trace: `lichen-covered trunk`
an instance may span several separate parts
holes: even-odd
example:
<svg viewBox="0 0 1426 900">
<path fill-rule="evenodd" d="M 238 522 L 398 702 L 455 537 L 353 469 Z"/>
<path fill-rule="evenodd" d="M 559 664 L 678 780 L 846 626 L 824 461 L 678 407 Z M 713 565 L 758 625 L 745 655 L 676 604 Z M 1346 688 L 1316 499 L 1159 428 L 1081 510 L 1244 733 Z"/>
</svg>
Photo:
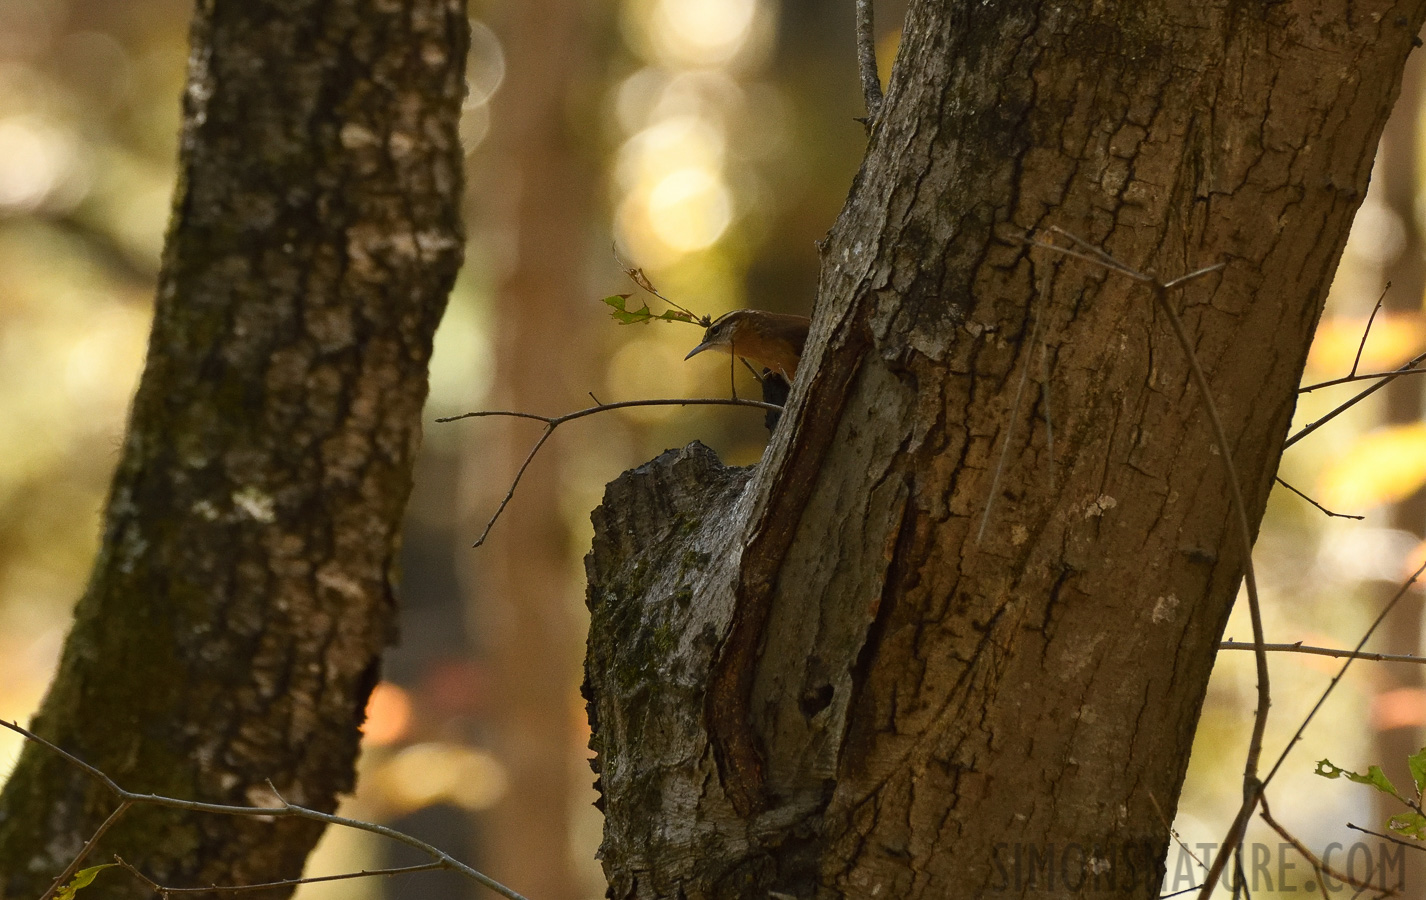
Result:
<svg viewBox="0 0 1426 900">
<path fill-rule="evenodd" d="M 613 896 L 969 897 L 1026 895 L 1046 888 L 1016 878 L 1016 852 L 1052 853 L 1057 872 L 1124 896 L 1152 896 L 1217 641 L 1244 565 L 1221 460 L 1185 357 L 1145 286 L 1098 265 L 1026 245 L 1055 225 L 1108 251 L 1128 266 L 1170 278 L 1221 260 L 1227 267 L 1169 294 L 1185 319 L 1233 448 L 1252 522 L 1259 522 L 1291 415 L 1305 353 L 1426 3 L 1296 1 L 1254 6 L 1169 0 L 1050 5 L 1022 0 L 912 2 L 885 107 L 845 210 L 827 242 L 813 331 L 784 422 L 756 470 L 728 471 L 700 446 L 662 457 L 610 486 L 588 562 L 592 614 L 588 680 L 607 820 L 604 858 Z"/>
<path fill-rule="evenodd" d="M 280 4 L 208 0 L 197 3 L 181 150 L 181 184 L 164 259 L 150 348 L 107 509 L 103 548 L 35 729 L 133 790 L 243 805 L 273 803 L 269 782 L 290 802 L 330 810 L 351 785 L 363 708 L 394 626 L 393 567 L 416 447 L 432 337 L 461 256 L 462 157 L 456 130 L 462 97 L 467 20 L 461 0 L 301 0 Z M 135 809 L 110 832 L 91 859 L 107 863 L 115 853 L 168 886 L 252 883 L 297 876 L 320 828 L 294 820 L 264 822 Z M 101 787 L 52 754 L 28 746 L 0 800 L 0 898 L 36 898 L 115 805 Z M 87 899 L 149 896 L 136 880 L 108 872 L 83 893 Z"/>
</svg>

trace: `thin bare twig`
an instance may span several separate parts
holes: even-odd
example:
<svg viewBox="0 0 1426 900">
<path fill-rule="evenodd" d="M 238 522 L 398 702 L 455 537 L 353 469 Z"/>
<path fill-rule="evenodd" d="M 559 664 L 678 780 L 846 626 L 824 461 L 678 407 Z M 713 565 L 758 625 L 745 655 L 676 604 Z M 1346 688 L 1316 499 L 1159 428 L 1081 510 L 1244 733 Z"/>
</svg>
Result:
<svg viewBox="0 0 1426 900">
<path fill-rule="evenodd" d="M 869 131 L 874 128 L 879 119 L 884 99 L 876 58 L 874 19 L 874 0 L 855 0 L 856 18 L 856 35 L 860 76 L 866 107 L 866 117 L 861 120 Z"/>
<path fill-rule="evenodd" d="M 1397 844 L 1423 852 L 1426 852 L 1426 847 L 1419 842 L 1413 841 L 1408 841 L 1394 836 L 1366 829 L 1349 822 L 1345 825 L 1349 829 L 1381 838 Z"/>
<path fill-rule="evenodd" d="M 54 880 L 45 893 L 41 896 L 41 900 L 51 900 L 75 876 L 90 853 L 104 835 L 133 804 L 131 801 L 125 800 L 118 805 L 88 839 L 70 863 Z"/>
<path fill-rule="evenodd" d="M 1349 376 L 1356 376 L 1362 354 L 1375 318 L 1383 307 L 1385 295 L 1390 290 L 1391 282 L 1387 281 L 1370 315 L 1359 344 Z"/>
<path fill-rule="evenodd" d="M 1353 656 L 1347 656 L 1343 665 L 1332 679 L 1286 746 L 1277 760 L 1262 781 L 1264 788 L 1270 783 L 1296 745 L 1301 739 L 1306 729 L 1343 677 L 1364 646 L 1387 616 L 1410 589 L 1426 571 L 1426 563 L 1422 564 L 1401 586 L 1391 599 L 1387 602 L 1353 649 Z"/>
<path fill-rule="evenodd" d="M 0 726 L 10 730 L 58 755 L 94 779 L 123 803 L 130 805 L 149 805 L 188 811 L 243 817 L 300 818 L 354 829 L 383 836 L 416 849 L 439 863 L 441 868 L 460 873 L 510 900 L 529 900 L 524 896 L 487 876 L 436 847 L 407 834 L 385 826 L 331 814 L 291 804 L 284 800 L 282 806 L 262 807 L 248 807 L 186 800 L 159 795 L 133 792 L 124 789 L 103 771 L 16 723 L 0 720 Z"/>
<path fill-rule="evenodd" d="M 1207 867 L 1188 845 L 1182 840 L 1181 836 L 1173 827 L 1171 822 L 1164 813 L 1152 791 L 1149 791 L 1148 797 L 1160 821 L 1173 840 L 1198 866 L 1206 871 Z"/>
<path fill-rule="evenodd" d="M 763 375 L 745 358 L 736 356 L 736 354 L 729 354 L 741 362 L 759 383 L 763 383 Z"/>
<path fill-rule="evenodd" d="M 1223 270 L 1227 266 L 1227 262 L 1220 262 L 1212 265 L 1203 267 L 1165 283 L 1162 286 L 1163 290 L 1168 291 L 1187 283 L 1200 277 Z"/>
<path fill-rule="evenodd" d="M 1028 358 L 1025 365 L 1022 369 L 1006 428 L 1006 433 L 996 465 L 977 536 L 977 545 L 983 540 L 997 494 L 1008 456 L 1016 424 L 1019 418 L 1019 413 L 1030 366 Z M 1030 352 L 1033 353 L 1038 340 L 1040 317 L 1039 311 L 1033 312 Z"/>
<path fill-rule="evenodd" d="M 387 868 L 275 881 L 249 885 L 214 886 L 185 888 L 170 887 L 155 882 L 131 864 L 116 855 L 114 863 L 151 890 L 165 897 L 177 894 L 228 893 L 241 893 L 352 879 L 407 874 L 446 869 L 442 863 L 435 861 L 429 863 L 400 867 Z"/>
<path fill-rule="evenodd" d="M 1359 515 L 1338 513 L 1328 509 L 1303 492 L 1284 480 L 1279 476 L 1275 476 L 1275 481 L 1325 514 L 1330 517 L 1338 517 L 1355 520 L 1364 520 L 1365 516 Z"/>
<path fill-rule="evenodd" d="M 1361 890 L 1383 891 L 1380 896 L 1394 896 L 1398 892 L 1392 889 L 1373 885 L 1369 882 L 1360 881 L 1329 866 L 1319 858 L 1274 819 L 1271 814 L 1266 798 L 1261 798 L 1260 817 L 1302 856 L 1314 870 L 1323 900 L 1330 900 L 1324 875 L 1329 875 L 1341 882 Z"/>
<path fill-rule="evenodd" d="M 1330 648 L 1305 645 L 1301 642 L 1262 644 L 1262 650 L 1269 652 L 1289 652 L 1325 656 L 1335 658 L 1347 658 L 1368 661 L 1399 662 L 1417 664 L 1426 664 L 1426 657 L 1410 655 L 1373 653 L 1337 648 Z M 1219 650 L 1255 650 L 1257 645 L 1229 640 L 1225 640 L 1219 643 Z"/>
<path fill-rule="evenodd" d="M 1058 226 L 1050 226 L 1050 233 L 1064 237 L 1081 249 L 1071 254 L 1087 261 L 1096 263 L 1102 267 L 1116 271 L 1125 276 L 1145 284 L 1153 285 L 1158 283 L 1155 276 L 1137 270 L 1120 261 L 1106 251 Z M 1064 253 L 1067 249 L 1054 244 L 1031 241 L 1037 245 Z"/>
<path fill-rule="evenodd" d="M 647 399 L 601 404 L 559 416 L 547 416 L 515 411 L 493 410 L 473 412 L 435 419 L 439 423 L 447 423 L 469 418 L 488 417 L 508 417 L 529 419 L 545 423 L 546 428 L 525 457 L 504 497 L 472 547 L 482 546 L 497 521 L 510 502 L 516 489 L 534 458 L 555 430 L 565 423 L 607 411 L 634 407 L 710 405 L 741 406 L 780 411 L 784 408 L 776 404 L 736 398 L 719 398 Z"/>
<path fill-rule="evenodd" d="M 1056 487 L 1057 480 L 1055 462 L 1054 437 L 1051 402 L 1051 386 L 1048 341 L 1042 340 L 1040 345 L 1041 353 L 1041 376 L 1042 400 L 1044 407 L 1044 415 L 1046 430 L 1046 451 L 1049 463 L 1050 485 L 1053 491 Z"/>
</svg>

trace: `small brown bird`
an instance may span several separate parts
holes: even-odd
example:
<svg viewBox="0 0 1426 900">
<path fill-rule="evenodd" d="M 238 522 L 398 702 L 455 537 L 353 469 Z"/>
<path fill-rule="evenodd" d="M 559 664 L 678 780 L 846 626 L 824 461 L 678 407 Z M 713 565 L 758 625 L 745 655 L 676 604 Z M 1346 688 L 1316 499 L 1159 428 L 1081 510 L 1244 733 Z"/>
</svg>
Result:
<svg viewBox="0 0 1426 900">
<path fill-rule="evenodd" d="M 742 358 L 775 374 L 781 375 L 790 382 L 793 378 L 809 332 L 810 321 L 807 317 L 752 309 L 743 309 L 726 313 L 711 323 L 705 332 L 702 342 L 687 355 L 687 359 L 706 350 L 716 350 Z"/>
</svg>

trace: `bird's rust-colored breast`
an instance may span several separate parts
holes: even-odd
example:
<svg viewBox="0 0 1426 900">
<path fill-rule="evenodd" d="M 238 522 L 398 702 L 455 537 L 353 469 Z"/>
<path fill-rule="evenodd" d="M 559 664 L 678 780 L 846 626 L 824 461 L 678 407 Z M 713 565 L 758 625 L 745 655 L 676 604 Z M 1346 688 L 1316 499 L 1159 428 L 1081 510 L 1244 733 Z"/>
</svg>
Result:
<svg viewBox="0 0 1426 900">
<path fill-rule="evenodd" d="M 771 370 L 783 374 L 789 381 L 794 377 L 809 332 L 810 320 L 805 317 L 757 311 L 748 312 L 761 314 L 748 317 L 745 324 L 735 330 L 732 339 L 734 353 Z"/>
</svg>

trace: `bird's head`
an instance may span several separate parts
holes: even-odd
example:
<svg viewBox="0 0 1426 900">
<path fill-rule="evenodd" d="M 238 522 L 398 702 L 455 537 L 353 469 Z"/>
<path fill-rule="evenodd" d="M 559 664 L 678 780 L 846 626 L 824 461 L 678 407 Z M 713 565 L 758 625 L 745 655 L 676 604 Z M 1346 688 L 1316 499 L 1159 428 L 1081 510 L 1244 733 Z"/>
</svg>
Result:
<svg viewBox="0 0 1426 900">
<path fill-rule="evenodd" d="M 686 360 L 706 350 L 714 349 L 731 354 L 735 334 L 739 331 L 740 325 L 744 320 L 740 314 L 746 311 L 740 310 L 724 314 L 709 324 L 705 331 L 701 342 L 686 355 Z"/>
</svg>

